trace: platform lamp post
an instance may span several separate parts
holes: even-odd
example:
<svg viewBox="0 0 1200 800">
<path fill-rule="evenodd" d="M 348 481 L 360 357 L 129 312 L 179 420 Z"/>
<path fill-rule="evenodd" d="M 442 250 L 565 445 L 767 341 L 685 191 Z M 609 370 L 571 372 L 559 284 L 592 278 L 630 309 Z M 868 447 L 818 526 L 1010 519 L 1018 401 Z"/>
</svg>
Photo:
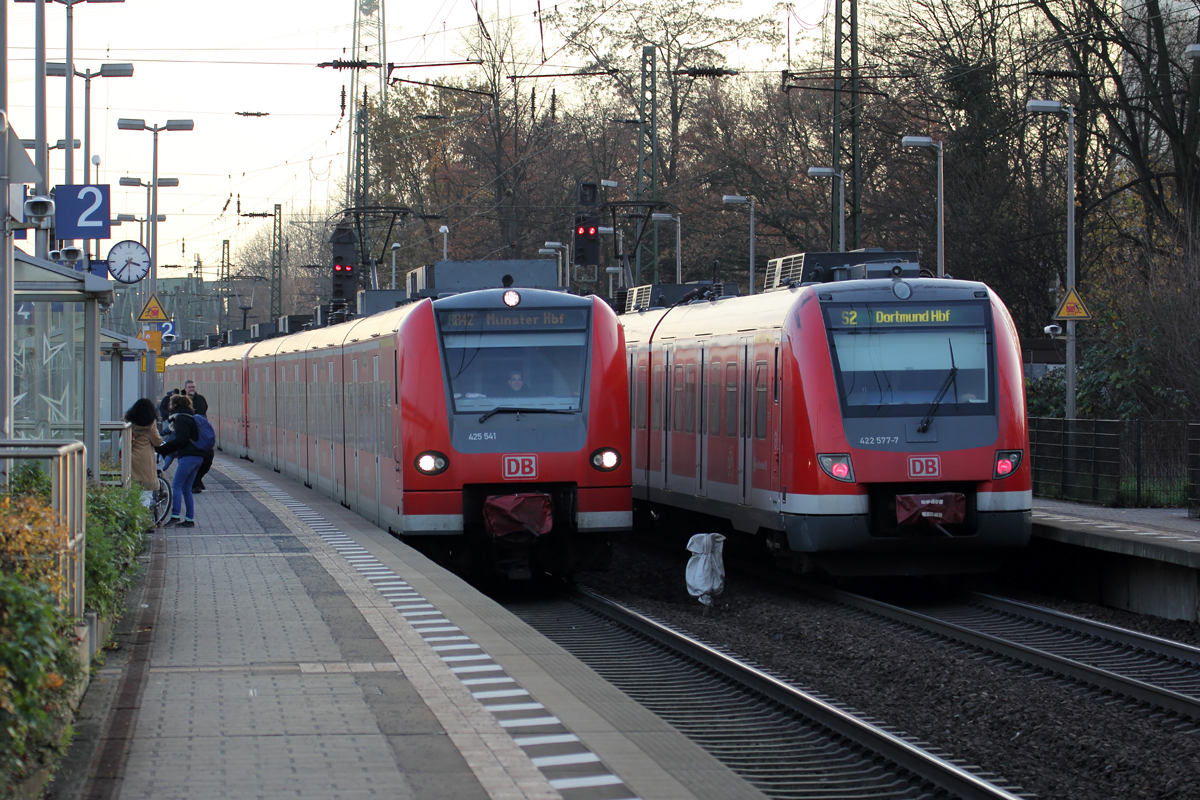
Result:
<svg viewBox="0 0 1200 800">
<path fill-rule="evenodd" d="M 676 229 L 676 284 L 682 284 L 681 267 L 681 213 L 677 213 L 673 215 L 668 213 L 651 213 L 651 220 L 655 222 L 674 222 Z M 753 262 L 751 265 L 751 272 L 753 269 Z"/>
<path fill-rule="evenodd" d="M 145 182 L 138 178 L 128 177 L 119 177 L 119 185 L 129 187 L 143 187 L 147 189 L 147 205 L 146 216 L 142 221 L 149 221 L 151 213 L 151 191 L 154 185 L 150 182 Z M 179 186 L 179 180 L 176 178 L 158 178 L 158 184 L 159 188 L 174 188 Z M 166 215 L 157 215 L 160 221 L 164 220 Z M 142 241 L 142 236 L 140 232 L 138 241 Z M 150 244 L 146 241 L 148 248 Z"/>
<path fill-rule="evenodd" d="M 151 131 L 153 136 L 152 174 L 151 191 L 150 235 L 150 291 L 154 292 L 157 287 L 157 188 L 160 184 L 158 177 L 158 134 L 162 131 L 190 131 L 194 129 L 194 121 L 189 119 L 185 120 L 168 120 L 165 125 L 147 126 L 144 119 L 130 119 L 120 118 L 117 124 L 118 130 L 130 130 Z"/>
<path fill-rule="evenodd" d="M 1068 292 L 1075 289 L 1075 117 L 1073 104 L 1054 100 L 1033 100 L 1027 101 L 1026 108 L 1029 114 L 1048 114 L 1067 118 L 1066 187 L 1067 191 L 1066 248 Z M 1076 377 L 1075 373 L 1076 351 L 1075 319 L 1067 319 L 1067 334 L 1066 361 L 1065 369 L 1066 399 L 1065 419 L 1071 420 L 1076 418 Z"/>
<path fill-rule="evenodd" d="M 837 238 L 838 244 L 838 252 L 845 252 L 845 210 L 844 187 L 844 172 L 830 167 L 814 167 L 807 169 L 808 176 L 813 178 L 832 177 L 836 180 L 837 204 L 840 210 L 839 221 L 839 229 Z M 831 231 L 831 249 L 833 245 L 833 237 Z"/>
<path fill-rule="evenodd" d="M 439 231 L 443 237 L 443 261 L 448 261 L 448 239 L 449 227 L 446 225 L 440 225 Z"/>
<path fill-rule="evenodd" d="M 728 195 L 723 195 L 723 204 L 730 205 L 749 205 L 750 211 L 750 243 L 749 256 L 750 260 L 749 269 L 749 294 L 753 295 L 755 290 L 755 199 L 750 196 Z"/>
<path fill-rule="evenodd" d="M 559 286 L 569 285 L 569 281 L 564 280 L 564 275 L 566 272 L 566 264 L 569 260 L 569 247 L 561 242 L 548 241 L 544 243 L 545 248 L 551 249 L 558 253 L 562 254 L 558 261 Z"/>
<path fill-rule="evenodd" d="M 919 147 L 936 149 L 938 170 L 937 203 L 937 277 L 944 278 L 944 220 L 943 167 L 943 146 L 941 141 L 935 142 L 931 137 L 923 136 L 906 136 L 902 138 L 902 147 Z"/>
</svg>

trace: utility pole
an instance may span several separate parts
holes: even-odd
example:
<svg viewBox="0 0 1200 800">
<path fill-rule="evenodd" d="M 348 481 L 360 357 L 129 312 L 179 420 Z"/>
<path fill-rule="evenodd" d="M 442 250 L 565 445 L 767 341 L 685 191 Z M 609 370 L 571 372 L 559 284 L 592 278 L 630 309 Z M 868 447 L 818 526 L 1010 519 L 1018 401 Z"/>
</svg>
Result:
<svg viewBox="0 0 1200 800">
<path fill-rule="evenodd" d="M 282 314 L 282 288 L 283 252 L 281 204 L 274 204 L 274 227 L 272 243 L 271 266 L 271 298 L 270 304 L 271 321 L 277 321 Z"/>
<path fill-rule="evenodd" d="M 645 45 L 642 50 L 641 67 L 641 91 L 639 97 L 639 129 L 637 181 L 635 199 L 643 202 L 657 200 L 657 151 L 658 147 L 657 124 L 656 67 L 656 52 L 653 45 Z M 637 223 L 637 247 L 635 253 L 635 284 L 641 277 L 641 269 L 644 260 L 652 265 L 652 283 L 658 283 L 658 223 L 651 223 L 649 210 Z M 647 224 L 654 224 L 652 241 L 647 241 L 644 230 Z"/>
<path fill-rule="evenodd" d="M 851 131 L 851 152 L 852 164 L 849 181 L 842 180 L 840 191 L 834 195 L 831 216 L 831 250 L 836 250 L 836 243 L 845 239 L 844 222 L 845 214 L 844 207 L 849 202 L 852 231 L 852 249 L 861 248 L 861 192 L 859 122 L 860 99 L 857 0 L 835 0 L 833 101 L 831 167 L 841 173 L 841 140 L 843 123 L 848 119 Z M 843 45 L 848 37 L 850 46 L 850 81 L 849 104 L 844 103 L 843 82 Z M 843 13 L 843 1 L 849 3 L 849 16 Z"/>
<path fill-rule="evenodd" d="M 232 290 L 230 255 L 230 240 L 222 240 L 222 250 L 218 281 L 220 285 L 222 298 L 221 302 L 222 314 L 222 319 L 225 325 L 228 325 L 229 305 L 229 297 Z"/>
</svg>

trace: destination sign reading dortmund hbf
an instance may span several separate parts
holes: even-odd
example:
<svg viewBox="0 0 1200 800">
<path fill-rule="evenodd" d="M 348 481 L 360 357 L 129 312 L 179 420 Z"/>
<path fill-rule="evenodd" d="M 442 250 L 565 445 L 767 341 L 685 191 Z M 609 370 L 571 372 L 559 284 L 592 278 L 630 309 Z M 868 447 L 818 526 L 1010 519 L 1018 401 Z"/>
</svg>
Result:
<svg viewBox="0 0 1200 800">
<path fill-rule="evenodd" d="M 826 307 L 828 327 L 836 329 L 899 327 L 979 326 L 984 323 L 984 305 L 976 303 L 962 304 L 946 303 L 923 305 L 906 304 L 900 305 L 855 304 L 830 305 Z"/>
</svg>

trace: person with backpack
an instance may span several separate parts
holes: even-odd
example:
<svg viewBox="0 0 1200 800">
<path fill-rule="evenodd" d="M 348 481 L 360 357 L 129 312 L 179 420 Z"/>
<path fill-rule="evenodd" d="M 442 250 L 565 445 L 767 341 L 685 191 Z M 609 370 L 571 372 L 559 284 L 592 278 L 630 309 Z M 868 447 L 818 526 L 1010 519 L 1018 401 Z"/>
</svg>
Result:
<svg viewBox="0 0 1200 800">
<path fill-rule="evenodd" d="M 197 392 L 195 382 L 190 379 L 185 382 L 183 392 L 192 400 L 193 413 L 199 422 L 203 418 L 202 424 L 208 424 L 207 417 L 208 404 L 206 398 Z M 197 474 L 193 488 L 193 492 L 201 492 L 206 488 L 203 483 L 202 478 L 210 470 L 214 457 L 215 433 L 211 444 L 206 448 L 205 460 Z"/>
<path fill-rule="evenodd" d="M 194 417 L 190 398 L 185 393 L 172 398 L 170 407 L 171 413 L 169 418 L 174 438 L 155 449 L 161 455 L 174 454 L 178 461 L 172 482 L 172 514 L 164 527 L 195 527 L 194 502 L 192 487 L 196 474 L 204 460 L 204 451 L 197 446 L 200 435 L 199 427 Z M 185 516 L 180 516 L 182 510 Z"/>
<path fill-rule="evenodd" d="M 203 452 L 203 461 L 197 472 L 192 488 L 193 494 L 203 492 L 206 488 L 201 480 L 211 467 L 215 456 L 215 448 L 216 438 L 214 429 L 205 415 L 199 412 L 194 412 L 193 416 L 198 428 L 199 433 L 195 446 Z"/>
</svg>

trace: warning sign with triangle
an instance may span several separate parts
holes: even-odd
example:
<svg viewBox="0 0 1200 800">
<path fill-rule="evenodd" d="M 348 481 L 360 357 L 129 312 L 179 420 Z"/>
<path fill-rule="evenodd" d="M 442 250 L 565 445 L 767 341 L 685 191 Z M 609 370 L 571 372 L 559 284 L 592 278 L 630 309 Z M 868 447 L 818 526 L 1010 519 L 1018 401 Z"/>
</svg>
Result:
<svg viewBox="0 0 1200 800">
<path fill-rule="evenodd" d="M 155 294 L 151 294 L 149 299 L 143 308 L 137 319 L 138 322 L 166 322 L 171 320 L 158 300 Z"/>
<path fill-rule="evenodd" d="M 1091 316 L 1075 288 L 1071 287 L 1059 306 L 1053 318 L 1057 320 L 1090 320 Z"/>
</svg>

